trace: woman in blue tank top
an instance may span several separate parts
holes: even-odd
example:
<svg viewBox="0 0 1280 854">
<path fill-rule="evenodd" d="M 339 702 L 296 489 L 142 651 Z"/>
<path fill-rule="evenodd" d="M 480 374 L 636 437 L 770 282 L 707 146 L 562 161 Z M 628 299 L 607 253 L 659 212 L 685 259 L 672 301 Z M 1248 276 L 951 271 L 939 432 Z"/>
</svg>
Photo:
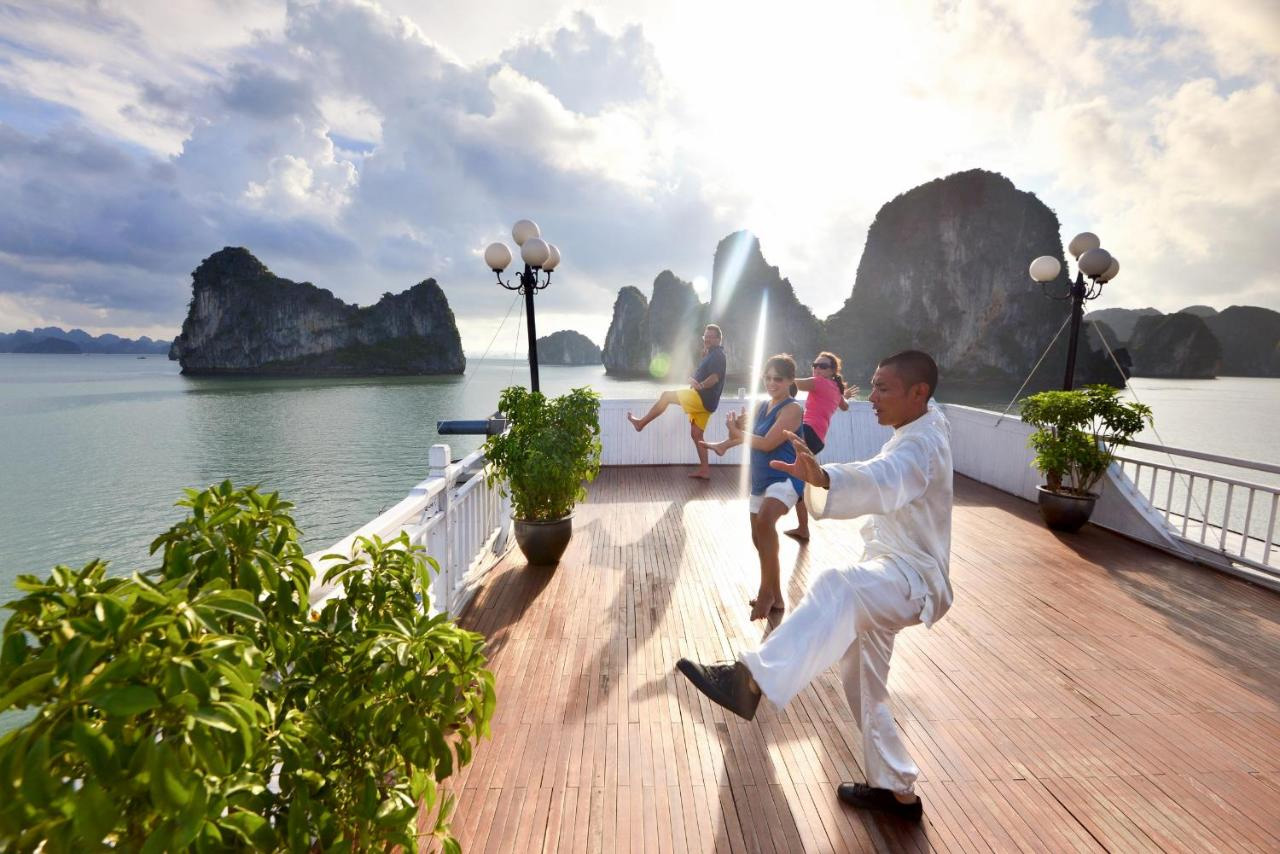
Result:
<svg viewBox="0 0 1280 854">
<path fill-rule="evenodd" d="M 792 397 L 797 366 L 790 355 L 782 354 L 770 358 L 764 367 L 763 380 L 770 399 L 757 409 L 751 434 L 746 434 L 743 413 L 731 414 L 727 420 L 730 440 L 749 442 L 751 491 L 749 506 L 753 542 L 758 552 L 761 575 L 759 591 L 751 601 L 751 620 L 767 617 L 772 610 L 783 610 L 785 606 L 780 583 L 779 544 L 776 524 L 796 503 L 803 491 L 802 482 L 770 467 L 771 460 L 795 461 L 795 451 L 783 431 L 798 432 L 803 416 L 803 407 Z"/>
</svg>

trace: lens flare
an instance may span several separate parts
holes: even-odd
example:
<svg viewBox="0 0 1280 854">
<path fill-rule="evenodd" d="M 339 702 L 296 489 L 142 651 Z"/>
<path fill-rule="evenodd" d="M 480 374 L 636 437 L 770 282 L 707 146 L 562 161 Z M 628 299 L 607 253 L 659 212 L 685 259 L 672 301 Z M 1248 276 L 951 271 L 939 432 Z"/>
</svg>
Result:
<svg viewBox="0 0 1280 854">
<path fill-rule="evenodd" d="M 768 311 L 768 292 L 762 294 L 752 357 L 749 391 L 746 402 L 746 422 L 744 426 L 744 432 L 747 437 L 753 434 L 756 408 L 754 402 L 761 379 L 764 357 L 765 336 Z M 749 493 L 749 485 L 751 452 L 749 440 L 742 444 L 739 482 L 740 494 L 745 498 Z"/>
<path fill-rule="evenodd" d="M 724 263 L 716 272 L 711 287 L 710 313 L 713 319 L 718 318 L 729 303 L 740 280 L 752 247 L 754 239 L 748 231 L 740 231 L 728 238 L 732 242 L 726 254 Z"/>
<path fill-rule="evenodd" d="M 651 376 L 656 379 L 665 379 L 670 371 L 671 363 L 670 355 L 664 352 L 659 352 L 652 357 L 648 369 Z"/>
</svg>

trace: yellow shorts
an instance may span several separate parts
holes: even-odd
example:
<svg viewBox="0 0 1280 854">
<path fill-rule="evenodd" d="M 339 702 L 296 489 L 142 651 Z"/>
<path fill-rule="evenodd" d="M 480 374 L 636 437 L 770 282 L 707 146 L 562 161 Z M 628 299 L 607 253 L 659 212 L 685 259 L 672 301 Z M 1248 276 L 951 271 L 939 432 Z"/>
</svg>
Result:
<svg viewBox="0 0 1280 854">
<path fill-rule="evenodd" d="M 694 389 L 686 388 L 677 390 L 678 400 L 691 422 L 704 432 L 712 413 L 706 409 L 698 392 Z"/>
</svg>

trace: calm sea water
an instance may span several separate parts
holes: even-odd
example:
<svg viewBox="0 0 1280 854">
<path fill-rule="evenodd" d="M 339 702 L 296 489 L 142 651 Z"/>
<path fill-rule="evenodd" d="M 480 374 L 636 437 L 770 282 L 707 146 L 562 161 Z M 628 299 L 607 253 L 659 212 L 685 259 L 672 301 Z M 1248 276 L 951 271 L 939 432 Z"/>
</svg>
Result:
<svg viewBox="0 0 1280 854">
<path fill-rule="evenodd" d="M 44 574 L 57 562 L 78 566 L 95 557 L 109 558 L 120 573 L 153 565 L 147 553 L 150 540 L 183 514 L 174 505 L 185 487 L 202 487 L 229 478 L 238 484 L 260 484 L 293 501 L 307 551 L 325 547 L 402 498 L 426 473 L 428 448 L 447 440 L 458 457 L 477 447 L 482 437 L 436 435 L 437 419 L 483 417 L 493 410 L 501 387 L 527 381 L 527 366 L 516 361 L 470 361 L 466 377 L 358 380 L 220 379 L 182 377 L 175 362 L 129 356 L 48 356 L 4 354 L 0 356 L 0 602 L 11 597 L 13 577 L 24 572 Z M 1280 422 L 1280 380 L 1227 378 L 1210 381 L 1136 380 L 1135 393 L 1154 408 L 1160 435 L 1167 444 L 1276 463 L 1276 424 Z M 589 384 L 608 397 L 648 398 L 664 387 L 654 382 L 611 380 L 600 367 L 543 367 L 542 386 L 550 394 Z M 1009 395 L 969 395 L 962 402 L 1003 410 Z"/>
</svg>

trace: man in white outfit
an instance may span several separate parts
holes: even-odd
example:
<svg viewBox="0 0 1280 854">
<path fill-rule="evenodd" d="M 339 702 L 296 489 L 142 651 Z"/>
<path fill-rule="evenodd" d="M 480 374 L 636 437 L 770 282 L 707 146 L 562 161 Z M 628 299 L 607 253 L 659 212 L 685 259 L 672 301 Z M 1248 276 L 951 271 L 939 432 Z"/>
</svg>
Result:
<svg viewBox="0 0 1280 854">
<path fill-rule="evenodd" d="M 875 458 L 860 462 L 820 466 L 801 439 L 792 436 L 797 462 L 771 464 L 807 482 L 804 499 L 815 519 L 869 517 L 861 532 L 866 546 L 862 561 L 855 566 L 825 570 L 814 579 L 801 603 L 756 650 L 741 652 L 738 662 L 704 665 L 682 658 L 676 666 L 707 697 L 750 721 L 762 694 L 781 707 L 837 661 L 846 696 L 862 733 L 867 783 L 840 783 L 837 795 L 848 804 L 919 820 L 924 809 L 912 786 L 919 772 L 904 746 L 888 700 L 887 682 L 894 639 L 899 630 L 920 623 L 930 626 L 951 607 L 952 591 L 948 576 L 953 495 L 953 473 L 948 424 L 940 410 L 930 402 L 938 380 L 934 360 L 921 351 L 904 351 L 881 361 L 873 377 L 870 401 L 880 423 L 894 428 L 894 433 Z"/>
</svg>

